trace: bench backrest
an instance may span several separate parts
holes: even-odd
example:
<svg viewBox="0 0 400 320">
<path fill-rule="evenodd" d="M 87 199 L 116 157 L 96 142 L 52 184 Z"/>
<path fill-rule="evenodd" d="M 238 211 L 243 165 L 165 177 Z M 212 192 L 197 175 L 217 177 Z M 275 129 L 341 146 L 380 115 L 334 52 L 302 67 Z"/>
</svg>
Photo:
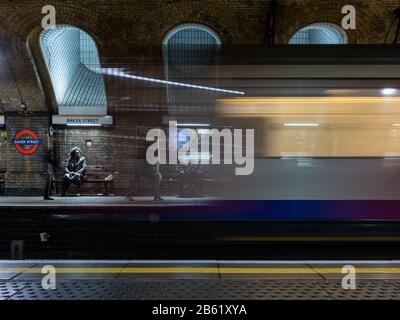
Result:
<svg viewBox="0 0 400 320">
<path fill-rule="evenodd" d="M 111 165 L 88 165 L 87 168 L 87 172 L 108 172 L 110 173 L 115 171 L 113 166 Z"/>
<path fill-rule="evenodd" d="M 91 177 L 95 177 L 97 178 L 102 177 L 104 178 L 116 171 L 112 165 L 88 165 L 87 167 L 87 171 L 86 173 L 89 178 Z"/>
</svg>

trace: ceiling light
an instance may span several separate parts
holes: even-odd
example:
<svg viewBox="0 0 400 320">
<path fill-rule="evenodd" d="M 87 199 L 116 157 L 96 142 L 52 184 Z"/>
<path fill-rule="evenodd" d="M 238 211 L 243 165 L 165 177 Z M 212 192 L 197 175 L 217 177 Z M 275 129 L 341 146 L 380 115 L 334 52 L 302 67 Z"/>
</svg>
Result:
<svg viewBox="0 0 400 320">
<path fill-rule="evenodd" d="M 316 123 L 285 123 L 284 126 L 302 127 L 317 127 L 320 125 Z"/>
<path fill-rule="evenodd" d="M 393 88 L 385 88 L 381 90 L 381 93 L 384 95 L 392 95 L 396 94 L 398 90 Z"/>
</svg>

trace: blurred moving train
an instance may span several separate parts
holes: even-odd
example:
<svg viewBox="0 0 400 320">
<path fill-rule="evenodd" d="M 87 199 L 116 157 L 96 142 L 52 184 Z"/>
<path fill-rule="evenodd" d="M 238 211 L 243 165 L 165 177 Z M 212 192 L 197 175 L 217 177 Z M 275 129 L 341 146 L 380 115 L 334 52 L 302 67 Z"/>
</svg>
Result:
<svg viewBox="0 0 400 320">
<path fill-rule="evenodd" d="M 249 176 L 236 176 L 228 166 L 212 166 L 213 175 L 221 180 L 228 176 L 232 179 L 213 193 L 217 198 L 233 200 L 400 200 L 400 90 L 400 53 L 398 48 L 388 47 L 330 47 L 308 48 L 310 47 L 288 49 L 282 48 L 248 51 L 239 59 L 240 52 L 220 58 L 224 63 L 218 65 L 218 86 L 243 91 L 246 95 L 218 97 L 215 101 L 215 118 L 211 121 L 220 126 L 255 130 L 255 172 Z M 244 64 L 244 59 L 250 63 Z"/>
<path fill-rule="evenodd" d="M 249 177 L 234 177 L 234 181 L 223 193 L 223 197 L 246 199 L 292 199 L 323 200 L 330 199 L 341 200 L 348 199 L 355 200 L 400 199 L 400 96 L 355 96 L 295 97 L 255 97 L 220 99 L 217 103 L 217 115 L 222 122 L 236 128 L 255 128 L 255 173 Z M 391 94 L 398 93 L 395 89 L 385 90 Z"/>
</svg>

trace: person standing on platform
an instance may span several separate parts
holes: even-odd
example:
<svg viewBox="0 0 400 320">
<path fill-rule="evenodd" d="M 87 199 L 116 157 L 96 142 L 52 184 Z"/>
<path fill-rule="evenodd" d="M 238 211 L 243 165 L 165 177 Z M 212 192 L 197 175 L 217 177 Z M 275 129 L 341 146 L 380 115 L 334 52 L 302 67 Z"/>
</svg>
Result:
<svg viewBox="0 0 400 320">
<path fill-rule="evenodd" d="M 154 196 L 154 201 L 160 201 L 165 200 L 161 197 L 162 189 L 162 176 L 159 170 L 159 164 L 157 164 L 154 176 L 154 191 L 155 189 Z"/>
<path fill-rule="evenodd" d="M 55 199 L 51 198 L 52 193 L 53 189 L 52 190 L 54 176 L 56 172 L 57 168 L 57 163 L 53 150 L 49 150 L 47 156 L 46 161 L 47 167 L 46 182 L 43 199 L 46 200 L 53 200 Z"/>
</svg>

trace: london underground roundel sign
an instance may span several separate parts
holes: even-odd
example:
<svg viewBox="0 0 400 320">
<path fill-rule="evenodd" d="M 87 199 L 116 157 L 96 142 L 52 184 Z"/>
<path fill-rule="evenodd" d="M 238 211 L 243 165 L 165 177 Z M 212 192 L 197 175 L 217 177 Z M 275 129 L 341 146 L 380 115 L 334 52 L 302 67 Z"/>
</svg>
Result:
<svg viewBox="0 0 400 320">
<path fill-rule="evenodd" d="M 41 145 L 41 141 L 39 138 L 36 133 L 31 130 L 22 130 L 16 134 L 15 138 L 13 141 L 13 143 L 18 151 L 22 154 L 26 155 L 30 155 L 36 152 L 39 147 L 40 143 Z"/>
</svg>

